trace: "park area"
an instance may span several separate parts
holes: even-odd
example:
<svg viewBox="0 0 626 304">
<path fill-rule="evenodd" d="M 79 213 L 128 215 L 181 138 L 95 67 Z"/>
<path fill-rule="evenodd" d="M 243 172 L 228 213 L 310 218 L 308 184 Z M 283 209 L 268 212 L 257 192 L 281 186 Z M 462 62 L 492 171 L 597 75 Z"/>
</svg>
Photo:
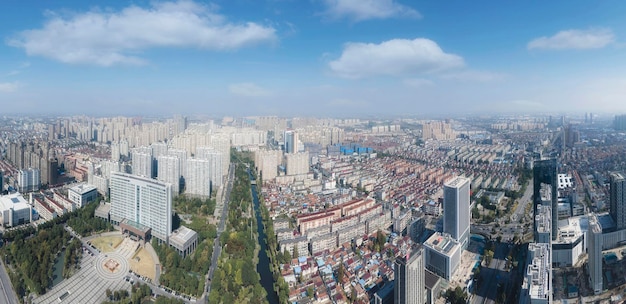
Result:
<svg viewBox="0 0 626 304">
<path fill-rule="evenodd" d="M 130 269 L 135 273 L 139 275 L 147 277 L 155 281 L 155 263 L 151 255 L 146 248 L 140 248 L 135 254 L 129 261 L 130 265 Z"/>
</svg>

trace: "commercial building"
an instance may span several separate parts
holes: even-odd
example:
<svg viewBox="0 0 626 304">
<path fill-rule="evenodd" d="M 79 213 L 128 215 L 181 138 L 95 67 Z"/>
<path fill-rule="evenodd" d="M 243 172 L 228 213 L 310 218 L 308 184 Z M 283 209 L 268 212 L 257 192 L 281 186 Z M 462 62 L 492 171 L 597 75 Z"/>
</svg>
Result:
<svg viewBox="0 0 626 304">
<path fill-rule="evenodd" d="M 449 281 L 457 269 L 460 263 L 462 250 L 460 244 L 453 238 L 449 235 L 438 232 L 434 234 L 424 242 L 426 268 L 443 278 Z"/>
<path fill-rule="evenodd" d="M 8 195 L 0 196 L 0 210 L 1 222 L 4 227 L 11 227 L 16 226 L 27 223 L 31 222 L 31 206 L 23 197 L 20 193 L 16 192 Z"/>
<path fill-rule="evenodd" d="M 558 227 L 558 193 L 557 189 L 558 185 L 557 164 L 556 159 L 551 158 L 549 159 L 543 159 L 534 161 L 533 166 L 533 219 L 537 213 L 537 209 L 539 205 L 542 205 L 542 197 L 540 192 L 542 188 L 542 184 L 546 184 L 550 186 L 550 191 L 551 219 L 552 222 L 551 227 Z M 554 232 L 551 237 L 553 241 L 558 237 Z M 533 227 L 535 232 L 537 223 L 535 222 Z"/>
<path fill-rule="evenodd" d="M 445 183 L 444 184 L 443 194 L 444 196 L 444 207 L 443 232 L 448 234 L 458 242 L 459 242 L 462 248 L 467 248 L 469 240 L 470 228 L 470 180 L 463 177 L 457 177 Z"/>
<path fill-rule="evenodd" d="M 298 133 L 293 130 L 289 130 L 284 132 L 284 150 L 286 154 L 295 153 L 299 152 L 298 151 Z"/>
<path fill-rule="evenodd" d="M 145 177 L 116 172 L 111 173 L 111 192 L 110 196 L 111 206 L 110 216 L 112 223 L 119 224 L 125 219 L 146 226 L 152 229 L 152 235 L 163 242 L 168 243 L 168 238 L 172 230 L 172 196 L 171 185 Z"/>
<path fill-rule="evenodd" d="M 601 227 L 595 215 L 590 215 L 589 224 L 589 228 L 587 236 L 588 238 L 588 269 L 590 285 L 596 295 L 601 293 L 603 290 L 603 284 L 602 261 L 603 257 L 602 250 L 602 240 L 603 240 Z"/>
<path fill-rule="evenodd" d="M 616 229 L 619 230 L 626 229 L 626 179 L 624 173 L 620 172 L 611 172 L 610 175 L 610 214 L 616 225 Z"/>
<path fill-rule="evenodd" d="M 79 208 L 81 208 L 87 204 L 96 200 L 98 195 L 97 188 L 91 185 L 83 183 L 75 186 L 68 189 L 68 196 L 69 200 Z M 66 207 L 65 207 L 67 209 L 71 209 Z"/>
<path fill-rule="evenodd" d="M 529 303 L 545 304 L 552 303 L 552 296 L 553 292 L 552 285 L 552 276 L 550 250 L 550 244 L 546 243 L 530 243 L 528 250 L 528 259 L 520 296 L 520 303 L 524 304 Z"/>
<path fill-rule="evenodd" d="M 425 283 L 424 254 L 424 250 L 421 246 L 405 256 L 396 257 L 394 265 L 394 303 L 417 304 L 422 304 L 426 302 Z"/>
</svg>

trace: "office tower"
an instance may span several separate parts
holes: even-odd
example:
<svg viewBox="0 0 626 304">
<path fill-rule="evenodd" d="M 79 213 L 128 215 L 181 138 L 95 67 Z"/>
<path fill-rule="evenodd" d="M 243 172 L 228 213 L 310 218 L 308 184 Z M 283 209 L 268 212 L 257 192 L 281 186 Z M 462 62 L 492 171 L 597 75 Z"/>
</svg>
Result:
<svg viewBox="0 0 626 304">
<path fill-rule="evenodd" d="M 530 243 L 528 246 L 527 265 L 523 280 L 519 303 L 536 303 L 547 304 L 552 303 L 553 292 L 552 283 L 551 255 L 551 245 L 547 243 Z"/>
<path fill-rule="evenodd" d="M 190 195 L 194 195 L 207 197 L 210 196 L 211 191 L 210 182 L 211 174 L 210 161 L 206 159 L 188 159 L 186 164 L 185 181 L 185 193 Z M 214 172 L 216 169 L 213 169 Z"/>
<path fill-rule="evenodd" d="M 588 243 L 588 267 L 590 286 L 596 295 L 601 293 L 603 289 L 603 284 L 602 261 L 603 260 L 602 247 L 603 238 L 602 234 L 602 230 L 595 215 L 591 215 L 589 220 Z"/>
<path fill-rule="evenodd" d="M 610 215 L 616 224 L 616 229 L 619 230 L 626 229 L 626 186 L 626 182 L 624 173 L 620 172 L 611 172 L 610 175 Z"/>
<path fill-rule="evenodd" d="M 533 220 L 537 214 L 537 207 L 542 204 L 541 194 L 542 184 L 547 184 L 550 186 L 551 218 L 552 222 L 550 226 L 554 228 L 552 232 L 552 240 L 556 240 L 557 236 L 556 229 L 558 226 L 558 202 L 557 197 L 558 193 L 557 191 L 558 183 L 557 166 L 556 159 L 551 158 L 549 159 L 536 160 L 533 164 Z M 537 231 L 537 223 L 534 221 L 533 231 Z"/>
<path fill-rule="evenodd" d="M 157 180 L 172 184 L 172 193 L 177 196 L 180 192 L 180 179 L 181 175 L 180 160 L 175 156 L 160 155 L 157 160 L 158 164 L 158 169 Z"/>
<path fill-rule="evenodd" d="M 131 154 L 132 162 L 132 174 L 136 175 L 143 176 L 150 178 L 153 176 L 153 165 L 151 148 L 147 147 L 138 148 L 134 149 Z"/>
<path fill-rule="evenodd" d="M 289 130 L 284 132 L 284 149 L 285 153 L 297 153 L 298 151 L 298 135 L 296 131 L 292 130 Z"/>
<path fill-rule="evenodd" d="M 444 211 L 443 232 L 450 234 L 451 237 L 461 244 L 461 247 L 465 249 L 468 245 L 470 230 L 470 180 L 463 177 L 457 177 L 445 183 L 444 184 Z"/>
<path fill-rule="evenodd" d="M 112 172 L 110 181 L 111 221 L 118 225 L 124 220 L 140 224 L 148 227 L 152 229 L 152 235 L 161 241 L 167 243 L 168 237 L 172 231 L 172 193 L 170 184 L 151 179 L 146 177 L 116 172 Z"/>
<path fill-rule="evenodd" d="M 421 304 L 425 303 L 425 273 L 424 250 L 422 246 L 413 251 L 411 255 L 396 257 L 394 265 L 394 276 L 395 280 L 394 285 L 394 303 L 415 304 Z"/>
</svg>

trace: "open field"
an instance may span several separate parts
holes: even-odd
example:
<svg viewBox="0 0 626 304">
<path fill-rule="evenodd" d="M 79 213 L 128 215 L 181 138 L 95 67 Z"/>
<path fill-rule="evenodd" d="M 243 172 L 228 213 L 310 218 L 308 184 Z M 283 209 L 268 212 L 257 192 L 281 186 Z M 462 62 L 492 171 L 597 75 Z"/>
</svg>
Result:
<svg viewBox="0 0 626 304">
<path fill-rule="evenodd" d="M 106 253 L 115 251 L 115 250 L 121 242 L 122 242 L 123 238 L 122 236 L 106 236 L 102 237 L 95 238 L 90 242 L 101 252 Z"/>
<path fill-rule="evenodd" d="M 155 262 L 151 256 L 145 248 L 140 248 L 135 254 L 129 261 L 130 269 L 138 275 L 145 276 L 153 280 L 155 279 Z"/>
</svg>

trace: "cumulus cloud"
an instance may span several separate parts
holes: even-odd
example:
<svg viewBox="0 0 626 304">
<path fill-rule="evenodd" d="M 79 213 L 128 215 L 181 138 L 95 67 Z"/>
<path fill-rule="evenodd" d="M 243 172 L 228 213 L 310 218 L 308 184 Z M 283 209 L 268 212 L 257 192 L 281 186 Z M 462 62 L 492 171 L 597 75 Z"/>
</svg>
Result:
<svg viewBox="0 0 626 304">
<path fill-rule="evenodd" d="M 433 40 L 418 38 L 413 40 L 401 39 L 396 39 L 385 41 L 379 44 L 367 43 L 347 43 L 339 59 L 329 62 L 330 69 L 339 76 L 349 78 L 361 78 L 380 75 L 390 75 L 394 76 L 436 72 L 465 66 L 463 58 L 457 55 L 446 53 Z"/>
<path fill-rule="evenodd" d="M 550 37 L 545 36 L 537 38 L 529 42 L 527 46 L 528 49 L 552 49 L 556 50 L 565 49 L 595 49 L 602 48 L 615 41 L 614 33 L 609 29 L 601 28 L 596 29 L 580 30 L 567 30 L 561 31 Z"/>
<path fill-rule="evenodd" d="M 357 22 L 372 19 L 385 19 L 395 17 L 421 18 L 420 13 L 413 9 L 398 3 L 393 0 L 323 0 L 326 7 L 324 15 L 334 19 L 347 18 Z"/>
<path fill-rule="evenodd" d="M 42 28 L 22 31 L 8 41 L 9 45 L 24 49 L 28 55 L 41 56 L 72 64 L 89 64 L 101 66 L 107 66 L 123 64 L 130 65 L 145 64 L 146 60 L 138 56 L 143 50 L 160 47 L 194 48 L 210 50 L 231 50 L 261 43 L 277 40 L 275 28 L 251 22 L 243 23 L 228 22 L 225 17 L 216 13 L 216 8 L 191 1 L 182 0 L 177 2 L 156 2 L 147 8 L 130 6 L 119 11 L 93 10 L 89 12 L 72 14 L 68 16 L 52 13 L 50 19 L 46 21 Z"/>
<path fill-rule="evenodd" d="M 253 83 L 247 82 L 245 83 L 241 83 L 231 84 L 229 87 L 229 91 L 233 94 L 248 97 L 259 97 L 266 96 L 270 95 L 270 92 L 263 88 Z"/>
<path fill-rule="evenodd" d="M 8 82 L 6 83 L 0 83 L 0 92 L 7 93 L 13 92 L 17 90 L 19 87 L 19 83 L 15 82 Z"/>
</svg>

